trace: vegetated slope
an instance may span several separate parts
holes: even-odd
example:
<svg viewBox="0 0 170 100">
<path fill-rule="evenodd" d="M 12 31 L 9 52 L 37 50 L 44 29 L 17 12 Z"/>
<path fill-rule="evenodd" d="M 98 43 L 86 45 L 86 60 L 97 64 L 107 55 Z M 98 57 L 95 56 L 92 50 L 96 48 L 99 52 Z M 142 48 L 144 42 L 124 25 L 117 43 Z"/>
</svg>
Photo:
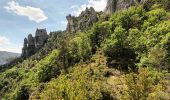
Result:
<svg viewBox="0 0 170 100">
<path fill-rule="evenodd" d="M 11 59 L 14 58 L 19 57 L 21 55 L 17 53 L 8 52 L 4 51 L 0 51 L 0 65 L 4 64 L 8 62 L 8 59 L 9 61 L 11 57 Z"/>
<path fill-rule="evenodd" d="M 62 99 L 71 100 L 79 99 L 77 100 L 102 99 L 110 100 L 115 99 L 126 100 L 133 99 L 152 100 L 163 99 L 168 100 L 170 92 L 169 76 L 170 62 L 170 12 L 162 7 L 158 4 L 153 4 L 149 5 L 145 4 L 132 7 L 127 10 L 119 11 L 110 16 L 104 15 L 98 16 L 100 20 L 92 27 L 82 32 L 71 34 L 64 32 L 56 32 L 51 35 L 46 45 L 41 50 L 31 57 L 4 72 L 0 73 L 0 98 L 11 100 L 25 100 L 29 99 L 56 100 Z"/>
</svg>

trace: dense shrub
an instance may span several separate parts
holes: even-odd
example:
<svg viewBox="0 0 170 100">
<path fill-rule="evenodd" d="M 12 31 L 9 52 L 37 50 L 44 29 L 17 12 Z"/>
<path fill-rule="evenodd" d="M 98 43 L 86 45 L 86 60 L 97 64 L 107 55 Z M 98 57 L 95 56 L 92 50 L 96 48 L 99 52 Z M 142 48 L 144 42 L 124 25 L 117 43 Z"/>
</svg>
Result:
<svg viewBox="0 0 170 100">
<path fill-rule="evenodd" d="M 165 1 L 159 0 L 147 0 L 144 4 L 143 6 L 146 11 L 147 9 L 147 11 L 152 9 L 152 6 L 155 4 L 159 6 L 159 8 L 163 8 L 169 11 L 170 11 L 170 1 L 168 0 L 163 0 Z"/>
<path fill-rule="evenodd" d="M 58 56 L 59 55 L 59 51 L 57 50 L 53 50 L 51 54 L 50 54 L 45 58 L 40 61 L 36 66 L 37 67 L 38 67 L 37 77 L 39 81 L 39 82 L 43 82 L 48 81 L 57 74 L 59 70 L 56 65 L 56 60 L 55 60 Z"/>
<path fill-rule="evenodd" d="M 155 0 L 155 1 L 158 5 L 159 3 L 161 7 L 165 8 L 165 9 L 170 11 L 170 1 L 168 0 L 163 0 L 165 1 L 159 0 Z"/>
<path fill-rule="evenodd" d="M 87 34 L 83 33 L 77 33 L 76 37 L 75 37 L 69 41 L 68 49 L 69 57 L 69 61 L 72 65 L 73 64 L 80 61 L 81 59 L 82 61 L 87 59 L 91 56 L 91 52 L 92 48 L 91 45 L 91 41 L 89 37 L 88 38 Z"/>
<path fill-rule="evenodd" d="M 144 33 L 140 31 L 140 30 L 136 28 L 133 28 L 129 30 L 128 34 L 129 34 L 127 38 L 127 41 L 130 47 L 132 47 L 135 51 L 136 54 L 141 55 L 145 53 L 146 51 L 147 53 L 147 49 L 145 44 L 144 41 L 143 35 Z"/>
<path fill-rule="evenodd" d="M 97 23 L 95 24 L 92 30 L 91 38 L 92 40 L 93 46 L 101 46 L 100 45 L 103 40 L 104 41 L 105 38 L 111 34 L 112 30 L 112 28 L 115 26 L 112 26 L 112 23 L 108 21 L 104 21 L 106 22 Z M 96 47 L 92 47 L 94 48 Z"/>
<path fill-rule="evenodd" d="M 22 86 L 21 85 L 19 89 L 18 89 L 16 94 L 14 98 L 12 99 L 17 100 L 27 100 L 29 97 L 29 88 L 27 86 L 23 85 Z"/>
<path fill-rule="evenodd" d="M 143 19 L 145 12 L 142 7 L 143 6 L 139 6 L 137 7 L 132 7 L 130 8 L 131 9 L 125 10 L 118 12 L 115 13 L 111 16 L 110 21 L 114 23 L 112 24 L 115 26 L 121 26 L 126 29 L 129 29 L 133 27 L 139 27 L 142 22 L 143 24 Z"/>
<path fill-rule="evenodd" d="M 129 99 L 136 100 L 159 100 L 165 98 L 164 96 L 168 95 L 164 92 L 165 90 L 165 86 L 164 84 L 166 83 L 165 78 L 165 74 L 160 72 L 157 72 L 156 70 L 149 68 L 139 68 L 138 73 L 133 73 L 133 72 L 127 75 L 126 76 L 126 81 L 125 83 L 127 87 L 128 88 L 124 88 L 123 92 L 122 99 L 129 100 Z"/>
<path fill-rule="evenodd" d="M 149 26 L 153 26 L 163 20 L 169 19 L 168 18 L 168 13 L 162 8 L 159 8 L 152 10 L 148 12 L 147 11 L 145 18 L 146 16 L 146 20 L 144 20 L 144 24 L 142 26 L 142 30 L 144 30 L 148 28 Z"/>
<path fill-rule="evenodd" d="M 93 100 L 102 99 L 103 97 L 103 96 L 102 92 L 107 91 L 106 90 L 102 88 L 106 88 L 105 85 L 105 81 L 106 81 L 104 77 L 104 72 L 103 68 L 97 67 L 89 67 L 87 66 L 85 67 L 78 66 L 70 70 L 69 74 L 61 74 L 58 78 L 53 80 L 47 84 L 46 84 L 45 88 L 42 92 L 40 96 L 42 100 L 46 100 L 57 99 L 57 100 L 61 99 L 78 100 Z"/>
<path fill-rule="evenodd" d="M 145 66 L 150 66 L 160 68 L 166 69 L 164 68 L 169 68 L 169 57 L 166 55 L 169 55 L 168 51 L 169 53 L 168 47 L 170 46 L 166 45 L 169 43 L 168 35 L 170 31 L 169 28 L 170 30 L 170 25 L 169 21 L 165 21 L 167 22 L 162 22 L 155 25 L 156 26 L 151 26 L 146 29 L 144 33 L 141 37 L 144 42 L 143 43 L 144 46 L 146 46 L 146 49 L 144 53 L 143 51 L 143 55 L 145 56 L 141 56 L 142 58 L 141 57 L 141 61 L 140 65 L 141 63 L 143 66 L 147 65 Z"/>
<path fill-rule="evenodd" d="M 119 65 L 115 67 L 119 67 L 126 68 L 130 65 L 132 66 L 135 59 L 135 54 L 133 50 L 133 49 L 130 48 L 125 40 L 126 40 L 127 34 L 127 32 L 123 28 L 119 26 L 120 27 L 116 27 L 110 38 L 111 39 L 107 39 L 106 42 L 105 42 L 103 47 L 105 55 L 107 56 L 107 59 L 108 63 L 111 63 L 113 59 L 114 60 L 116 61 L 116 65 Z"/>
</svg>

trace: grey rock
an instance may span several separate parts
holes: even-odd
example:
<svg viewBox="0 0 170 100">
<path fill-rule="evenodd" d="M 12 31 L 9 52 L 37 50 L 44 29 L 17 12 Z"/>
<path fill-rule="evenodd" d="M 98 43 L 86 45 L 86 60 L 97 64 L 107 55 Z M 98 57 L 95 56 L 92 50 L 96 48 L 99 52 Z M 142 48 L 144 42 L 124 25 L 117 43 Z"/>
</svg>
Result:
<svg viewBox="0 0 170 100">
<path fill-rule="evenodd" d="M 34 46 L 35 45 L 34 40 L 34 38 L 31 33 L 30 35 L 29 33 L 28 38 L 28 46 Z"/>
<path fill-rule="evenodd" d="M 108 0 L 107 5 L 104 12 L 107 14 L 111 14 L 116 11 L 123 10 L 121 9 L 126 9 L 136 4 L 142 3 L 148 1 L 146 0 Z"/>
<path fill-rule="evenodd" d="M 24 44 L 23 47 L 27 48 L 28 41 L 26 37 L 24 40 Z"/>
<path fill-rule="evenodd" d="M 91 8 L 86 8 L 86 10 L 81 12 L 81 14 L 77 17 L 69 15 L 66 17 L 66 18 L 68 22 L 66 31 L 70 33 L 75 33 L 79 31 L 82 31 L 91 26 L 96 22 L 98 21 L 97 12 L 93 9 L 95 8 L 89 7 Z"/>
<path fill-rule="evenodd" d="M 75 33 L 75 26 L 76 18 L 73 16 L 71 16 L 70 13 L 67 17 L 66 15 L 67 22 L 68 20 L 67 29 L 65 29 L 69 32 L 73 33 L 74 31 Z"/>
<path fill-rule="evenodd" d="M 23 57 L 27 55 L 27 53 L 28 41 L 26 37 L 24 40 L 23 49 L 22 47 L 22 52 L 21 56 Z"/>
<path fill-rule="evenodd" d="M 29 34 L 27 39 L 26 37 L 24 40 L 24 45 L 23 45 L 21 57 L 24 58 L 28 58 L 29 57 L 38 51 L 46 42 L 48 38 L 48 35 L 46 29 L 37 29 L 35 35 L 35 37 L 32 36 L 32 34 Z"/>
<path fill-rule="evenodd" d="M 48 39 L 48 35 L 46 29 L 37 29 L 35 35 L 35 47 L 38 49 L 42 47 L 47 40 Z"/>
</svg>

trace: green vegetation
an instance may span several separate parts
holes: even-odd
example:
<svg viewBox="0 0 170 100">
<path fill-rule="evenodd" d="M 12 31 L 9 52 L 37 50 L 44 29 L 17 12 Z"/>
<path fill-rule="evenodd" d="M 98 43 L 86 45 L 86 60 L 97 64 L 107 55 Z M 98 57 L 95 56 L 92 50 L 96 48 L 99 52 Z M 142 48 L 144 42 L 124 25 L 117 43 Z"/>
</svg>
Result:
<svg viewBox="0 0 170 100">
<path fill-rule="evenodd" d="M 69 41 L 68 51 L 69 53 L 69 59 L 72 60 L 73 63 L 78 62 L 81 60 L 85 60 L 89 58 L 90 58 L 91 54 L 91 49 L 92 49 L 91 45 L 91 41 L 88 36 L 84 33 L 78 33 L 74 38 Z"/>
<path fill-rule="evenodd" d="M 169 74 L 170 66 L 170 18 L 169 5 L 166 5 L 170 2 L 167 0 L 167 4 L 163 2 L 158 2 L 161 0 L 155 0 L 149 3 L 132 7 L 127 10 L 124 10 L 113 13 L 111 16 L 99 15 L 99 21 L 84 31 L 73 34 L 62 32 L 51 33 L 50 37 L 44 47 L 33 56 L 0 73 L 0 99 L 9 100 L 51 100 L 95 100 L 99 99 L 110 100 L 116 99 L 121 100 L 162 100 L 167 100 L 170 98 L 169 94 L 170 88 Z M 131 71 L 127 70 L 131 69 Z"/>
<path fill-rule="evenodd" d="M 62 99 L 80 100 L 98 99 L 102 98 L 102 86 L 104 86 L 105 80 L 105 79 L 103 76 L 103 70 L 96 67 L 92 68 L 87 66 L 83 68 L 80 66 L 78 66 L 74 68 L 68 73 L 70 74 L 63 75 L 61 74 L 58 78 L 53 80 L 46 85 L 45 84 L 45 88 L 40 95 L 40 98 L 44 100 L 55 99 L 57 100 Z"/>
<path fill-rule="evenodd" d="M 162 73 L 158 72 L 153 69 L 149 68 L 139 68 L 138 73 L 139 74 L 133 73 L 133 72 L 127 75 L 125 79 L 126 79 L 126 81 L 125 83 L 127 87 L 128 88 L 124 89 L 124 96 L 123 94 L 122 98 L 127 100 L 132 99 L 137 100 L 141 99 L 139 100 L 152 100 L 163 99 L 167 94 L 163 91 L 165 91 L 165 87 L 164 84 L 166 83 L 165 80 L 165 75 Z"/>
</svg>

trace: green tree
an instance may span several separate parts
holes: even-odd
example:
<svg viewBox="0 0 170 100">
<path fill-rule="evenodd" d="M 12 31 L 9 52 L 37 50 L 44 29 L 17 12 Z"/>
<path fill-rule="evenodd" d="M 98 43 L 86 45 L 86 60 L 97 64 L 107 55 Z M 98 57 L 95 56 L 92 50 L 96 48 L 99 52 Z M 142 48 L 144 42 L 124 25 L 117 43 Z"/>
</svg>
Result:
<svg viewBox="0 0 170 100">
<path fill-rule="evenodd" d="M 107 57 L 108 64 L 109 62 L 110 64 L 113 60 L 116 61 L 117 64 L 115 65 L 119 65 L 117 67 L 127 68 L 129 65 L 130 64 L 134 63 L 135 57 L 136 59 L 134 51 L 131 49 L 127 43 L 126 39 L 127 37 L 127 32 L 120 26 L 118 27 L 116 27 L 110 38 L 106 40 L 106 44 L 105 42 L 103 47 L 104 51 L 104 52 Z"/>
<path fill-rule="evenodd" d="M 69 57 L 69 63 L 73 64 L 80 61 L 81 60 L 83 61 L 87 59 L 91 56 L 91 52 L 92 48 L 91 45 L 91 41 L 89 37 L 84 33 L 77 33 L 76 37 L 75 37 L 69 41 L 68 49 Z"/>
<path fill-rule="evenodd" d="M 53 75 L 56 75 L 59 70 L 59 69 L 56 65 L 56 60 L 55 60 L 58 56 L 59 55 L 59 51 L 57 50 L 52 50 L 54 51 L 45 58 L 40 61 L 36 66 L 37 68 L 38 66 L 37 77 L 39 82 L 43 82 L 48 81 L 53 77 L 55 76 Z"/>
<path fill-rule="evenodd" d="M 122 95 L 122 99 L 127 100 L 131 99 L 132 100 L 159 100 L 165 96 L 167 94 L 163 91 L 165 91 L 165 84 L 164 86 L 165 80 L 165 74 L 157 71 L 151 68 L 139 68 L 138 71 L 138 73 L 133 73 L 133 72 L 127 75 L 126 76 L 126 80 L 125 85 L 126 83 L 127 88 L 124 88 L 123 92 L 124 92 Z"/>
</svg>

